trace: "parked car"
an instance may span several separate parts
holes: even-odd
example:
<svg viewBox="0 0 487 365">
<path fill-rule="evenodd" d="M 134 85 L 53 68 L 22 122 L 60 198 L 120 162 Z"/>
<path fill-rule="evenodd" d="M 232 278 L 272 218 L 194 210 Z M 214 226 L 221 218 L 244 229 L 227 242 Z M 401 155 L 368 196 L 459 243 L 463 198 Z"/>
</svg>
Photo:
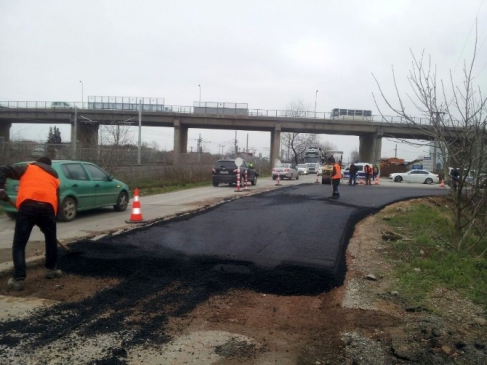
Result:
<svg viewBox="0 0 487 365">
<path fill-rule="evenodd" d="M 281 179 L 286 178 L 290 179 L 294 178 L 299 179 L 299 174 L 297 169 L 296 166 L 290 163 L 283 163 L 276 165 L 272 170 L 272 176 L 273 180 L 276 180 L 279 174 L 280 178 Z"/>
<path fill-rule="evenodd" d="M 128 185 L 116 179 L 98 166 L 90 162 L 69 160 L 52 160 L 52 167 L 58 174 L 60 182 L 60 206 L 58 210 L 58 220 L 67 222 L 75 219 L 79 211 L 84 211 L 107 206 L 113 206 L 116 211 L 125 211 L 129 203 L 130 191 Z M 7 179 L 5 189 L 10 198 L 15 202 L 20 183 L 19 180 Z M 3 209 L 10 218 L 15 218 L 17 210 L 9 204 L 2 201 Z M 21 162 L 17 164 L 27 164 L 31 162 Z"/>
<path fill-rule="evenodd" d="M 308 175 L 309 173 L 309 169 L 307 164 L 297 164 L 298 174 Z"/>
<path fill-rule="evenodd" d="M 421 183 L 428 184 L 439 183 L 439 175 L 426 170 L 416 169 L 408 172 L 402 173 L 393 173 L 389 175 L 389 178 L 395 182 L 402 182 Z"/>
<path fill-rule="evenodd" d="M 45 145 L 37 145 L 32 149 L 31 153 L 32 157 L 39 157 L 46 156 L 47 152 L 47 149 Z"/>
<path fill-rule="evenodd" d="M 212 170 L 212 182 L 213 186 L 217 187 L 221 183 L 232 185 L 237 183 L 237 179 L 238 173 L 237 166 L 234 159 L 227 159 L 223 160 L 218 160 Z M 256 170 L 249 167 L 247 162 L 243 160 L 243 163 L 240 167 L 240 184 L 243 185 L 245 184 L 245 174 L 247 171 L 247 181 L 251 183 L 251 185 L 256 185 L 257 183 L 258 174 Z"/>
</svg>

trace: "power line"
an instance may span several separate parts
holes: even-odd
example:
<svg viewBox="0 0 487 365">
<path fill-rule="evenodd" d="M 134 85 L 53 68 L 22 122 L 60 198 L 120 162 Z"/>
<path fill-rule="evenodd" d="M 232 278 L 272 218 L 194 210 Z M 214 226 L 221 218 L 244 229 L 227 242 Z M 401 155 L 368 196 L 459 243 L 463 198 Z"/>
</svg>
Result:
<svg viewBox="0 0 487 365">
<path fill-rule="evenodd" d="M 461 57 L 462 57 L 467 44 L 469 39 L 474 25 L 476 24 L 478 16 L 482 7 L 484 0 L 481 0 L 481 2 L 476 15 L 475 18 L 475 19 L 471 27 L 466 40 L 463 47 L 458 60 L 454 69 L 453 74 L 455 73 L 459 63 L 460 63 Z"/>
</svg>

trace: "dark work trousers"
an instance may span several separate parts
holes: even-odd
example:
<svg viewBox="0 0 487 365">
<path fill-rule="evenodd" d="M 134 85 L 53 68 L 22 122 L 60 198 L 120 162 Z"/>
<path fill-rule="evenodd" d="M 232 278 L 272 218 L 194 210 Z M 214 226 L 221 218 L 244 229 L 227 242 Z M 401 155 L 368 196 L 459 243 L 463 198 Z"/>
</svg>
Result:
<svg viewBox="0 0 487 365">
<path fill-rule="evenodd" d="M 52 204 L 31 201 L 27 201 L 22 203 L 18 211 L 16 220 L 12 251 L 14 266 L 14 278 L 17 280 L 24 280 L 26 277 L 26 272 L 25 249 L 34 225 L 37 225 L 44 234 L 45 238 L 45 248 L 46 256 L 45 267 L 48 269 L 55 269 L 57 258 L 57 245 L 56 218 Z"/>
<path fill-rule="evenodd" d="M 357 174 L 355 173 L 350 173 L 349 182 L 350 185 L 354 185 L 358 184 L 356 182 Z"/>
<path fill-rule="evenodd" d="M 338 198 L 339 196 L 338 187 L 340 183 L 340 179 L 332 179 L 333 192 L 333 196 L 334 198 Z"/>
</svg>

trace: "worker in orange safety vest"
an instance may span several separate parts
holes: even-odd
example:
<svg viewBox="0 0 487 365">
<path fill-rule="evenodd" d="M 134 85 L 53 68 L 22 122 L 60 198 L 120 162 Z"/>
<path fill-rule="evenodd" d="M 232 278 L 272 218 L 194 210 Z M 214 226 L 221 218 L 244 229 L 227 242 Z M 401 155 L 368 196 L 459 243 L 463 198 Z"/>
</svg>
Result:
<svg viewBox="0 0 487 365">
<path fill-rule="evenodd" d="M 338 191 L 338 187 L 340 183 L 341 177 L 342 179 L 341 166 L 337 163 L 336 162 L 333 166 L 331 177 L 331 181 L 333 189 L 333 193 L 331 197 L 329 198 L 339 199 L 340 195 Z"/>
</svg>

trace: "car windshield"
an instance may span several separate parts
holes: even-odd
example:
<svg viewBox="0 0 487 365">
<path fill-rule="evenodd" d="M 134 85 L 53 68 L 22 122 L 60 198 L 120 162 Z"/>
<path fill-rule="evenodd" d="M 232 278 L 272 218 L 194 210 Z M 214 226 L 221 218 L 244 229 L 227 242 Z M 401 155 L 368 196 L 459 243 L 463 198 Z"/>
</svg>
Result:
<svg viewBox="0 0 487 365">
<path fill-rule="evenodd" d="M 280 165 L 276 165 L 276 167 L 281 168 L 288 168 L 291 166 L 288 164 L 278 164 Z"/>
<path fill-rule="evenodd" d="M 306 168 L 307 166 L 308 165 L 299 164 L 301 165 L 296 165 L 301 168 Z"/>
</svg>

